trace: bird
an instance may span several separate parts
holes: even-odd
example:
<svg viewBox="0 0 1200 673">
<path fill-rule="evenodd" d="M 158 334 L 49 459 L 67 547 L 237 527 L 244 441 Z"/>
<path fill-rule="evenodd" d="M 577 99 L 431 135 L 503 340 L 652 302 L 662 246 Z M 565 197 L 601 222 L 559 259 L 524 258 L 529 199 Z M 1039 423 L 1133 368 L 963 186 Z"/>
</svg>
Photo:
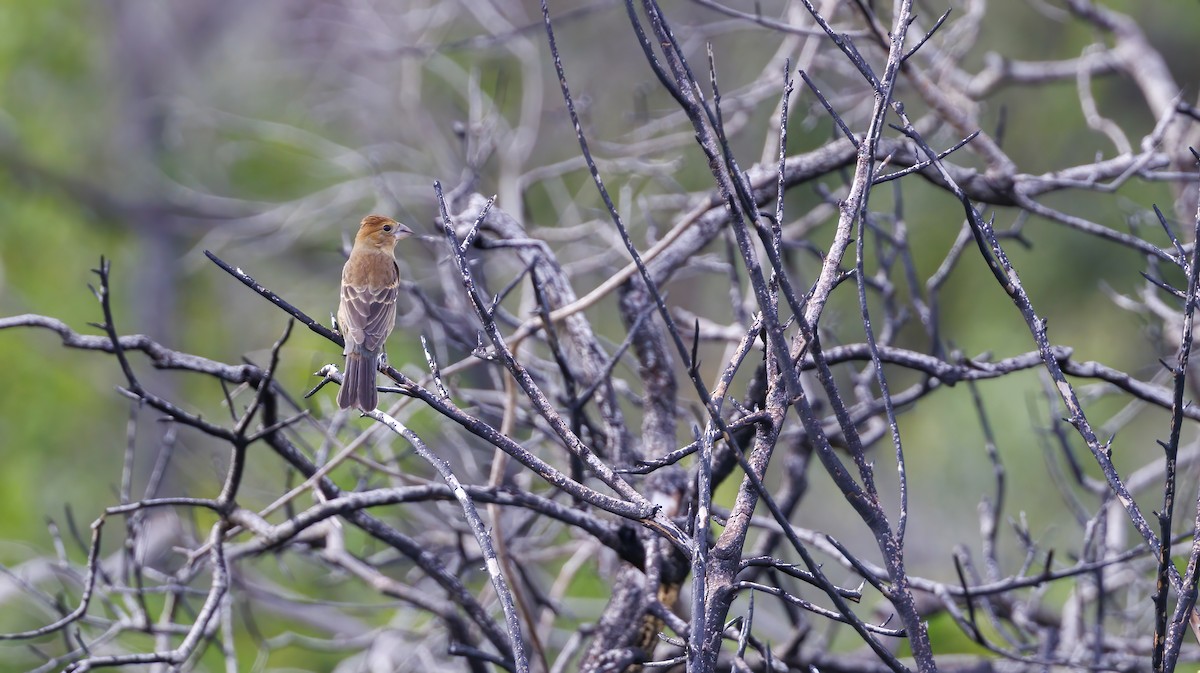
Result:
<svg viewBox="0 0 1200 673">
<path fill-rule="evenodd" d="M 390 218 L 379 215 L 368 215 L 361 221 L 352 250 L 342 270 L 339 307 L 337 314 L 337 328 L 344 340 L 345 371 L 337 400 L 340 409 L 357 408 L 364 412 L 374 411 L 377 405 L 376 375 L 379 361 L 383 355 L 386 340 L 395 327 L 396 307 L 399 291 L 399 269 L 395 257 L 395 243 L 413 234 L 410 228 Z"/>
</svg>

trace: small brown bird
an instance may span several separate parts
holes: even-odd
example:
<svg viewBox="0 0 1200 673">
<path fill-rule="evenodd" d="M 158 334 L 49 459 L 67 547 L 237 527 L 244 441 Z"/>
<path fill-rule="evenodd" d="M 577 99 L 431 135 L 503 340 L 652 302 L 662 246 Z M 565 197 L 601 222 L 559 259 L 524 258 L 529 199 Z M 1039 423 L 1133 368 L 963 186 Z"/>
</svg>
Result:
<svg viewBox="0 0 1200 673">
<path fill-rule="evenodd" d="M 341 409 L 358 408 L 364 411 L 373 411 L 377 405 L 376 374 L 379 361 L 384 352 L 385 341 L 395 327 L 399 271 L 394 255 L 396 242 L 413 234 L 411 229 L 389 218 L 370 214 L 362 220 L 350 256 L 343 268 L 337 326 L 344 339 L 346 362 L 341 388 L 337 400 Z"/>
</svg>

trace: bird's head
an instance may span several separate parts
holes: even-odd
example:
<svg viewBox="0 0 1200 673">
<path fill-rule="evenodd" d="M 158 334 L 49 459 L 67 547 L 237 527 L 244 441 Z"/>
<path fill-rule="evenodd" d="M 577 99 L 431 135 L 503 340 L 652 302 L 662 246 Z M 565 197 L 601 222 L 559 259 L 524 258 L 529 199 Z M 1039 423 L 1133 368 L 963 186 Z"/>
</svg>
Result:
<svg viewBox="0 0 1200 673">
<path fill-rule="evenodd" d="M 390 218 L 378 215 L 368 215 L 362 221 L 356 237 L 356 243 L 364 243 L 372 247 L 390 252 L 398 240 L 408 237 L 413 233 L 410 228 Z"/>
</svg>

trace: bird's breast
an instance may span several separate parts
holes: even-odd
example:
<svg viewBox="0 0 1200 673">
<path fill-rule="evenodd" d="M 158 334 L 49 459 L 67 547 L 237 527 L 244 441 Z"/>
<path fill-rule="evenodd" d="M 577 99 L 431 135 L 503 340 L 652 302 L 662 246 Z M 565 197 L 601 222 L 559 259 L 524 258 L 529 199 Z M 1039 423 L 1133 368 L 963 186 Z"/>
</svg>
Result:
<svg viewBox="0 0 1200 673">
<path fill-rule="evenodd" d="M 398 270 L 394 259 L 391 255 L 378 251 L 371 250 L 363 251 L 354 250 L 345 265 L 342 276 L 343 282 L 361 287 L 380 288 L 396 284 L 398 276 Z"/>
</svg>

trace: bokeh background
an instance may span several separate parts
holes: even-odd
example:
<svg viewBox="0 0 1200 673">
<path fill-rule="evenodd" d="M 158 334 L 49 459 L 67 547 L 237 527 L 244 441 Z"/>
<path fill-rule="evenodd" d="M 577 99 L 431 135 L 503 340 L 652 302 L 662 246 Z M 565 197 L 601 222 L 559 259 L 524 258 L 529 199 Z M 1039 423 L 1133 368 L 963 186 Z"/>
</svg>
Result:
<svg viewBox="0 0 1200 673">
<path fill-rule="evenodd" d="M 111 260 L 119 331 L 144 333 L 171 348 L 225 362 L 264 361 L 286 318 L 209 263 L 201 252 L 208 248 L 323 321 L 333 308 L 345 246 L 361 215 L 378 211 L 406 221 L 419 233 L 435 235 L 433 179 L 454 187 L 472 164 L 480 171 L 480 189 L 550 242 L 586 238 L 600 257 L 616 243 L 581 163 L 541 181 L 527 177 L 532 169 L 578 160 L 578 150 L 553 74 L 537 5 L 529 2 L 333 0 L 9 0 L 0 4 L 0 316 L 34 313 L 52 316 L 85 333 L 102 317 L 88 286 L 101 256 Z M 114 358 L 61 348 L 52 333 L 24 329 L 0 331 L 0 563 L 12 567 L 54 551 L 46 520 L 88 522 L 115 497 L 131 416 Z M 654 171 L 635 174 L 601 162 L 643 246 L 672 224 L 639 217 L 641 199 L 707 188 L 710 179 L 695 143 L 650 142 L 689 131 L 647 68 L 619 2 L 551 2 L 567 74 L 600 158 L 637 153 Z M 1026 246 L 1012 245 L 1011 256 L 1055 343 L 1148 381 L 1172 352 L 1151 320 L 1116 307 L 1111 295 L 1141 288 L 1145 260 L 1136 253 L 1035 218 L 1023 223 Z M 950 580 L 952 547 L 978 545 L 977 503 L 994 485 L 970 395 L 962 388 L 942 390 L 901 419 L 912 479 L 912 570 Z M 1009 517 L 1025 512 L 1033 536 L 1069 555 L 1077 535 L 1049 473 L 1046 428 L 1051 418 L 1038 371 L 979 386 L 1009 478 Z M 663 2 L 698 65 L 711 41 L 744 166 L 770 157 L 763 144 L 779 91 L 753 85 L 778 63 L 781 35 L 688 2 Z M 1039 86 L 1002 88 L 983 102 L 979 117 L 989 130 L 1004 124 L 1004 147 L 1023 172 L 1041 173 L 1115 154 L 1110 142 L 1085 125 L 1073 79 Z M 981 32 L 959 66 L 977 71 L 990 51 L 1025 60 L 1070 59 L 1099 37 L 1050 2 L 952 2 L 920 3 L 922 16 L 987 12 Z M 942 298 L 944 337 L 963 354 L 1003 357 L 1034 350 L 1027 329 L 983 265 L 975 259 L 957 269 Z M 1106 6 L 1133 15 L 1168 62 L 1186 100 L 1195 97 L 1200 70 L 1194 43 L 1200 8 L 1196 3 L 1106 0 Z M 1150 206 L 1174 213 L 1170 186 L 1133 180 L 1113 194 L 1074 192 L 1047 197 L 1047 204 L 1166 245 Z M 912 178 L 901 186 L 917 263 L 925 275 L 937 267 L 960 228 L 961 211 L 931 186 Z M 198 435 L 183 433 L 170 471 L 169 490 L 196 495 L 216 492 L 224 459 Z M 1096 103 L 1136 142 L 1155 126 L 1132 83 L 1116 76 L 1095 78 Z M 339 354 L 316 336 L 299 329 L 284 350 L 281 381 L 298 396 L 315 384 L 312 372 Z M 1113 444 L 1119 467 L 1146 464 L 1167 432 L 1165 411 L 1142 410 Z M 148 386 L 209 414 L 221 414 L 222 392 L 210 382 L 155 371 L 134 359 Z M 667 286 L 673 303 L 729 317 L 722 275 L 695 273 Z M 789 135 L 793 151 L 812 149 L 829 140 L 832 125 L 809 95 L 801 93 Z M 446 258 L 436 240 L 416 239 L 401 247 L 406 272 L 418 285 L 435 277 Z M 847 517 L 839 497 L 813 497 L 833 505 L 800 516 L 853 542 L 868 539 Z M 850 285 L 831 302 L 825 326 L 845 325 L 845 341 L 862 340 Z M 164 428 L 145 413 L 134 423 L 143 479 Z M 1089 418 L 1101 428 L 1127 401 L 1087 385 Z M 624 335 L 611 301 L 590 314 L 614 344 Z M 392 339 L 393 362 L 421 363 L 414 339 Z M 270 463 L 262 464 L 245 497 L 276 491 Z M 797 217 L 820 200 L 814 189 L 789 195 L 788 208 Z M 579 294 L 603 280 L 580 258 Z M 408 335 L 421 329 L 418 306 L 408 305 L 401 325 Z M 896 194 L 883 187 L 872 196 L 873 209 L 889 212 Z M 789 3 L 773 0 L 754 4 L 767 16 L 784 15 Z M 331 413 L 332 393 L 310 399 L 314 415 Z M 849 116 L 870 100 L 833 99 Z M 811 232 L 814 245 L 826 246 L 832 229 L 827 224 Z M 704 357 L 710 380 L 720 365 L 721 348 Z M 813 278 L 816 261 L 795 258 L 802 277 Z M 828 83 L 844 75 L 818 69 L 812 74 Z M 1001 208 L 996 224 L 1007 228 L 1016 218 Z M 888 485 L 889 449 L 877 458 Z M 1180 502 L 1193 502 L 1195 487 L 1185 485 Z M 814 471 L 815 493 L 831 492 Z"/>
</svg>

